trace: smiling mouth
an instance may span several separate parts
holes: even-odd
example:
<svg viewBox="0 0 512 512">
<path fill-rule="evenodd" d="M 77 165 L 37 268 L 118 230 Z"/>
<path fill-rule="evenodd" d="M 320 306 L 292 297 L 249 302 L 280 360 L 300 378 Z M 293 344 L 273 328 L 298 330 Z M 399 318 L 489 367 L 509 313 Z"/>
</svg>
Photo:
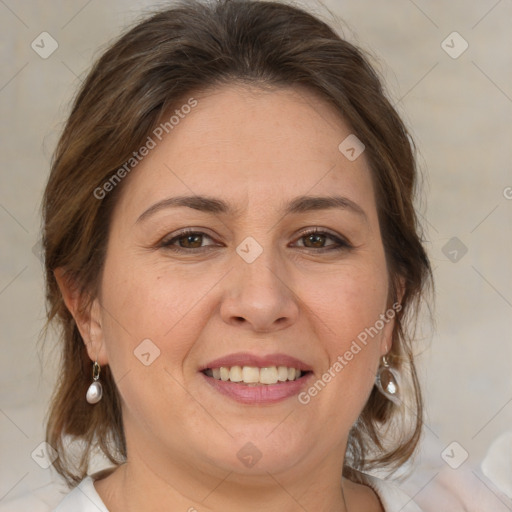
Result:
<svg viewBox="0 0 512 512">
<path fill-rule="evenodd" d="M 227 381 L 250 386 L 267 385 L 271 385 L 293 381 L 302 378 L 312 372 L 306 371 L 302 371 L 293 367 L 281 366 L 260 367 L 250 366 L 235 366 L 227 367 L 224 366 L 215 368 L 208 368 L 202 371 L 206 376 L 222 381 Z"/>
</svg>

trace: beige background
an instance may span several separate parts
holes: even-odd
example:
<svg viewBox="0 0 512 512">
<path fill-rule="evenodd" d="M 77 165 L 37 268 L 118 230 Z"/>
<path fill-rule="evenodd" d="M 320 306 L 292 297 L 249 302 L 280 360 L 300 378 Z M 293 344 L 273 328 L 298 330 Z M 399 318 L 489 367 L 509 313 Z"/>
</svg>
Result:
<svg viewBox="0 0 512 512">
<path fill-rule="evenodd" d="M 391 96 L 418 143 L 425 184 L 420 206 L 437 284 L 435 330 L 425 321 L 423 350 L 419 360 L 426 395 L 427 419 L 421 456 L 412 478 L 403 487 L 419 497 L 433 487 L 440 470 L 447 471 L 440 454 L 448 444 L 458 441 L 454 457 L 463 457 L 462 447 L 470 456 L 452 475 L 474 474 L 492 441 L 512 427 L 512 171 L 512 1 L 506 0 L 453 1 L 389 0 L 385 2 L 365 0 L 331 0 L 324 3 L 343 22 L 345 36 L 373 53 Z M 44 2 L 40 0 L 1 0 L 0 4 L 1 52 L 0 91 L 1 133 L 0 214 L 1 236 L 0 285 L 1 350 L 0 375 L 0 503 L 50 481 L 53 473 L 35 463 L 30 454 L 42 443 L 45 408 L 58 368 L 49 361 L 40 361 L 37 339 L 44 320 L 42 267 L 34 249 L 39 237 L 39 205 L 52 151 L 64 121 L 70 99 L 93 60 L 109 40 L 154 2 L 111 0 L 107 2 L 79 0 Z M 48 59 L 42 59 L 31 47 L 31 42 L 43 31 L 50 33 L 60 46 Z M 457 58 L 450 57 L 441 44 L 455 30 L 470 46 Z M 455 236 L 468 252 L 455 263 L 449 242 Z M 329 22 L 331 16 L 319 2 L 303 2 Z M 494 500 L 496 490 L 479 476 L 475 483 Z M 463 40 L 453 36 L 448 39 L 452 54 L 462 49 Z"/>
</svg>

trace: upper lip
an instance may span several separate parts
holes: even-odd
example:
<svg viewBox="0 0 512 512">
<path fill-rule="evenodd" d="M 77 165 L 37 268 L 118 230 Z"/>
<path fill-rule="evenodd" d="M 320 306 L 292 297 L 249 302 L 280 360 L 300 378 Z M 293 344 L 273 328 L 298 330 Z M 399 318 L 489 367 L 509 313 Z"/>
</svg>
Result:
<svg viewBox="0 0 512 512">
<path fill-rule="evenodd" d="M 303 371 L 312 371 L 311 366 L 296 358 L 286 354 L 278 353 L 263 355 L 258 355 L 240 352 L 227 355 L 211 361 L 201 367 L 199 371 L 213 368 L 239 366 L 249 366 L 261 368 L 275 366 L 284 366 L 297 369 Z"/>
</svg>

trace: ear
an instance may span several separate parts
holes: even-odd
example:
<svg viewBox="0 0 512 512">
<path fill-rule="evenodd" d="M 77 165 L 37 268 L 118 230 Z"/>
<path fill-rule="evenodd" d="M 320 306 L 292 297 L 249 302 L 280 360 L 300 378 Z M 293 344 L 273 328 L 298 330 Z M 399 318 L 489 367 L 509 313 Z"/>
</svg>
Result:
<svg viewBox="0 0 512 512">
<path fill-rule="evenodd" d="M 73 317 L 86 347 L 89 357 L 93 361 L 97 361 L 102 366 L 108 364 L 108 358 L 106 352 L 104 341 L 104 335 L 102 327 L 102 309 L 98 297 L 94 299 L 88 308 L 84 310 L 83 306 L 86 298 L 80 292 L 79 288 L 73 279 L 66 273 L 64 268 L 60 267 L 54 270 L 54 275 L 66 306 Z"/>
<path fill-rule="evenodd" d="M 391 350 L 393 341 L 392 337 L 396 320 L 395 319 L 397 315 L 402 309 L 402 300 L 405 293 L 405 279 L 403 276 L 399 276 L 396 288 L 396 297 L 393 303 L 389 305 L 385 313 L 384 322 L 386 322 L 383 331 L 383 335 L 381 339 L 381 356 L 385 355 Z"/>
</svg>

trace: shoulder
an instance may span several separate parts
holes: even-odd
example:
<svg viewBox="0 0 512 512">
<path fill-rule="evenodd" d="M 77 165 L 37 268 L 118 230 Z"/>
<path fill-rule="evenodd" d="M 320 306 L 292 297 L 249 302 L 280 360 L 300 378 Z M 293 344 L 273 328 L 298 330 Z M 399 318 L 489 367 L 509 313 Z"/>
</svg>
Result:
<svg viewBox="0 0 512 512">
<path fill-rule="evenodd" d="M 109 512 L 105 505 L 98 494 L 94 486 L 94 477 L 88 476 L 82 480 L 79 485 L 70 492 L 58 505 L 52 512 Z"/>
<path fill-rule="evenodd" d="M 96 491 L 94 484 L 95 475 L 85 477 L 77 486 L 70 491 L 68 487 L 62 482 L 52 482 L 23 496 L 17 498 L 0 505 L 0 512 L 38 512 L 109 512 Z"/>
<path fill-rule="evenodd" d="M 63 481 L 53 481 L 40 487 L 27 492 L 15 498 L 2 500 L 0 504 L 0 512 L 25 512 L 29 510 L 32 512 L 51 512 L 66 495 L 70 490 Z"/>
<path fill-rule="evenodd" d="M 385 512 L 391 512 L 399 509 L 402 512 L 422 512 L 422 511 L 412 498 L 402 491 L 397 484 L 391 481 L 382 479 L 365 473 L 364 478 L 366 482 L 375 492 L 378 496 L 384 508 Z"/>
<path fill-rule="evenodd" d="M 385 512 L 399 510 L 402 512 L 422 512 L 422 511 L 412 498 L 402 491 L 397 484 L 391 481 L 378 478 L 378 477 L 367 474 L 365 474 L 365 478 L 368 484 L 376 493 L 381 501 L 384 508 Z"/>
</svg>

